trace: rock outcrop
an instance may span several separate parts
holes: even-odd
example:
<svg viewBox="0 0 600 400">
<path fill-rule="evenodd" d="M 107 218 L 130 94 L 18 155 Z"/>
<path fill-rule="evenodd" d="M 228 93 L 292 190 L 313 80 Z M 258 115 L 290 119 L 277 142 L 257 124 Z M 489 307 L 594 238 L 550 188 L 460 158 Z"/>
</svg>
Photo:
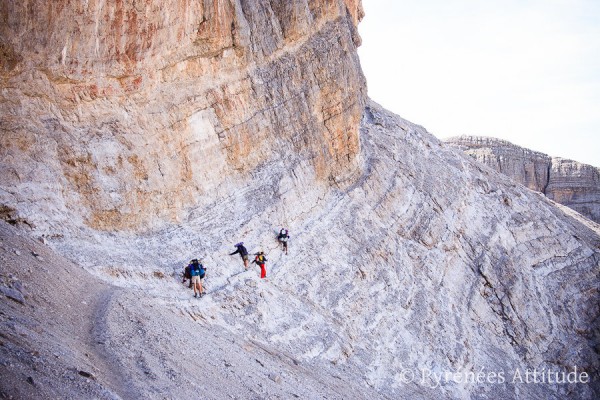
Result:
<svg viewBox="0 0 600 400">
<path fill-rule="evenodd" d="M 353 176 L 360 166 L 358 128 L 367 92 L 355 48 L 361 42 L 355 26 L 362 17 L 361 3 L 355 0 L 270 2 L 260 1 L 220 1 L 76 2 L 64 1 L 1 2 L 0 9 L 1 66 L 0 121 L 2 149 L 0 191 L 0 205 L 11 212 L 10 218 L 24 220 L 51 235 L 68 229 L 73 223 L 103 230 L 125 229 L 144 230 L 181 219 L 191 207 L 229 196 L 253 173 L 269 164 L 294 159 L 291 170 L 301 165 L 316 181 L 340 185 Z"/>
<path fill-rule="evenodd" d="M 549 156 L 545 154 L 517 146 L 507 141 L 495 138 L 468 136 L 462 136 L 448 139 L 446 143 L 462 150 L 479 161 L 512 178 L 530 189 L 541 192 L 554 201 L 567 206 L 580 213 L 595 222 L 600 223 L 600 169 L 589 165 L 570 160 Z"/>
<path fill-rule="evenodd" d="M 359 42 L 355 27 L 362 14 L 359 1 L 308 1 L 64 2 L 1 3 L 2 60 L 0 215 L 29 235 L 47 242 L 51 250 L 16 241 L 14 231 L 0 225 L 0 258 L 11 266 L 1 275 L 3 328 L 0 365 L 2 394 L 45 397 L 154 398 L 405 398 L 598 398 L 598 277 L 600 273 L 600 229 L 598 225 L 443 144 L 424 130 L 365 99 L 366 90 L 355 49 Z M 179 278 L 183 265 L 196 256 L 207 266 L 206 296 L 196 300 Z M 268 280 L 259 279 L 255 269 L 245 270 L 238 256 L 228 256 L 237 241 L 244 241 L 251 252 L 266 251 Z M 534 369 L 555 374 L 577 373 L 578 381 L 557 384 L 524 382 Z M 282 225 L 290 229 L 289 256 L 282 252 L 274 236 Z M 27 250 L 48 259 L 48 270 L 38 277 L 20 267 L 44 265 Z M 32 353 L 47 340 L 49 348 L 67 348 L 56 357 L 45 350 Z M 200 371 L 210 379 L 198 383 L 191 371 Z M 53 365 L 70 368 L 56 378 Z M 86 304 L 76 315 L 77 293 Z M 68 339 L 65 332 L 80 325 L 81 330 Z M 41 291 L 29 290 L 41 276 Z M 68 280 L 57 278 L 76 270 Z"/>
<path fill-rule="evenodd" d="M 600 169 L 592 166 L 571 160 L 553 157 L 550 170 L 550 175 L 548 183 L 543 193 L 549 198 L 557 202 L 565 205 L 575 210 L 594 221 L 600 224 Z"/>
</svg>

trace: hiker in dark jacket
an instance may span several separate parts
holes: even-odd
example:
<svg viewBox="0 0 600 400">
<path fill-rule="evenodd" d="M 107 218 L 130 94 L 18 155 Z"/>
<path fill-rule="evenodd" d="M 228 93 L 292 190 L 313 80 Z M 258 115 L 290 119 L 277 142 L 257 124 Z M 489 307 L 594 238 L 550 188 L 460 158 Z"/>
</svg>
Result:
<svg viewBox="0 0 600 400">
<path fill-rule="evenodd" d="M 236 249 L 237 250 L 232 253 L 229 254 L 231 255 L 240 254 L 244 264 L 244 268 L 248 270 L 248 253 L 247 249 L 243 246 L 243 242 L 242 242 L 235 244 Z"/>
<path fill-rule="evenodd" d="M 190 280 L 189 287 L 190 288 L 192 288 L 191 274 L 190 269 L 190 265 L 188 265 L 184 267 L 183 278 L 182 283 L 185 283 L 188 279 Z"/>
<path fill-rule="evenodd" d="M 281 243 L 286 255 L 288 254 L 288 248 L 289 232 L 286 228 L 282 228 L 279 233 L 279 234 L 277 238 L 280 243 Z"/>
<path fill-rule="evenodd" d="M 254 259 L 252 263 L 256 263 L 261 269 L 261 277 L 262 279 L 266 278 L 266 266 L 265 264 L 267 260 L 265 256 L 264 257 L 264 252 L 260 252 L 255 254 L 255 261 Z"/>
</svg>

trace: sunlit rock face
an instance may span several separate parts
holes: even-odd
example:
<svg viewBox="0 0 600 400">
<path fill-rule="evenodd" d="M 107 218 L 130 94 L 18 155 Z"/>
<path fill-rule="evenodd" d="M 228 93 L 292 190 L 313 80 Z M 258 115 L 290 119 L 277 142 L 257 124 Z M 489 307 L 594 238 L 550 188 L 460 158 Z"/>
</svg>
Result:
<svg viewBox="0 0 600 400">
<path fill-rule="evenodd" d="M 212 377 L 206 398 L 332 398 L 597 398 L 598 385 L 530 385 L 512 381 L 512 373 L 534 369 L 567 372 L 576 367 L 597 378 L 600 367 L 597 348 L 598 290 L 600 231 L 594 223 L 443 144 L 423 129 L 365 100 L 365 84 L 355 52 L 360 40 L 355 28 L 362 15 L 359 1 L 268 1 L 89 2 L 4 2 L 0 7 L 2 47 L 0 217 L 19 226 L 33 226 L 19 232 L 43 238 L 61 257 L 41 251 L 39 242 L 11 240 L 17 230 L 1 227 L 0 255 L 12 269 L 0 279 L 0 289 L 21 301 L 18 288 L 37 288 L 38 275 L 24 273 L 34 262 L 43 266 L 45 290 L 31 295 L 32 307 L 14 308 L 2 301 L 2 315 L 9 315 L 5 350 L 15 361 L 67 379 L 80 361 L 100 359 L 93 383 L 129 398 L 197 398 L 199 391 L 191 377 L 204 370 Z M 206 296 L 196 299 L 178 275 L 191 257 L 199 257 L 207 267 Z M 245 270 L 239 257 L 229 255 L 237 241 L 244 241 L 250 252 L 267 252 L 267 279 L 259 279 L 255 265 Z M 536 186 L 545 182 L 543 157 L 526 168 Z M 69 358 L 44 355 L 45 343 L 79 351 Z M 275 235 L 282 226 L 290 229 L 289 254 L 282 252 Z M 21 335 L 25 314 L 34 314 L 37 326 L 31 334 Z M 505 374 L 482 383 L 466 377 L 480 372 Z M 59 393 L 40 397 L 65 397 L 78 389 L 71 379 Z M 65 327 L 81 327 L 79 318 L 96 329 L 81 329 L 78 336 Z M 55 363 L 39 363 L 25 344 Z M 28 389 L 26 374 L 12 372 L 11 377 Z M 201 350 L 184 351 L 190 343 L 202 343 Z M 457 380 L 432 374 L 462 373 Z M 13 275 L 27 283 L 18 286 Z"/>
<path fill-rule="evenodd" d="M 351 182 L 360 163 L 358 129 L 367 91 L 355 49 L 361 42 L 355 27 L 363 15 L 360 1 L 152 1 L 142 2 L 64 1 L 3 2 L 0 6 L 1 65 L 2 90 L 0 94 L 1 157 L 0 201 L 6 214 L 50 233 L 79 224 L 102 230 L 124 229 L 143 230 L 179 220 L 187 209 L 229 196 L 250 176 L 271 163 L 288 163 L 288 172 L 301 165 L 304 173 L 325 185 L 343 185 Z"/>
<path fill-rule="evenodd" d="M 479 161 L 512 178 L 530 189 L 544 193 L 550 199 L 567 206 L 577 211 L 595 222 L 600 223 L 600 169 L 589 165 L 570 160 L 549 156 L 545 154 L 517 146 L 505 140 L 485 137 L 463 136 L 446 140 L 447 144 L 459 148 Z"/>
</svg>

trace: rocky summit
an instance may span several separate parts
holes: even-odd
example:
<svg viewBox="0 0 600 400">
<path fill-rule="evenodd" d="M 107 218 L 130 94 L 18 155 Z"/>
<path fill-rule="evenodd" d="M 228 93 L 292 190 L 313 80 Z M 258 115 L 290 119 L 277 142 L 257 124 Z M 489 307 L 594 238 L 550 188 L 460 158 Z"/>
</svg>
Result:
<svg viewBox="0 0 600 400">
<path fill-rule="evenodd" d="M 598 398 L 600 226 L 483 164 L 369 100 L 356 49 L 361 44 L 356 27 L 363 15 L 360 0 L 240 1 L 37 1 L 0 3 L 1 74 L 0 233 L 0 393 L 2 398 L 205 399 L 431 399 Z M 196 299 L 180 274 L 193 257 L 206 266 L 205 295 Z M 256 263 L 246 269 L 233 244 L 243 241 L 251 255 L 265 251 L 267 276 L 261 280 Z M 276 239 L 280 228 L 289 228 L 288 255 Z"/>
<path fill-rule="evenodd" d="M 600 224 L 600 168 L 570 160 L 557 157 L 551 157 L 545 154 L 520 147 L 504 140 L 486 137 L 466 136 L 461 136 L 446 140 L 447 144 L 458 148 L 490 167 L 514 179 L 528 188 L 541 192 L 549 198 L 578 212 L 595 222 Z"/>
</svg>

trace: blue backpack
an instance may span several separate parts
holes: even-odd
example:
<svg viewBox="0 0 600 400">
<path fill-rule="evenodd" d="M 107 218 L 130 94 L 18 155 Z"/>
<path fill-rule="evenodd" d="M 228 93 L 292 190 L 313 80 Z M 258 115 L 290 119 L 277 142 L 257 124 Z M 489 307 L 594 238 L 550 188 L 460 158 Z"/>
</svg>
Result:
<svg viewBox="0 0 600 400">
<path fill-rule="evenodd" d="M 192 263 L 188 266 L 190 266 L 190 270 L 191 276 L 199 276 L 203 277 L 205 273 L 205 269 L 202 264 L 201 264 L 196 260 L 192 260 Z"/>
</svg>

